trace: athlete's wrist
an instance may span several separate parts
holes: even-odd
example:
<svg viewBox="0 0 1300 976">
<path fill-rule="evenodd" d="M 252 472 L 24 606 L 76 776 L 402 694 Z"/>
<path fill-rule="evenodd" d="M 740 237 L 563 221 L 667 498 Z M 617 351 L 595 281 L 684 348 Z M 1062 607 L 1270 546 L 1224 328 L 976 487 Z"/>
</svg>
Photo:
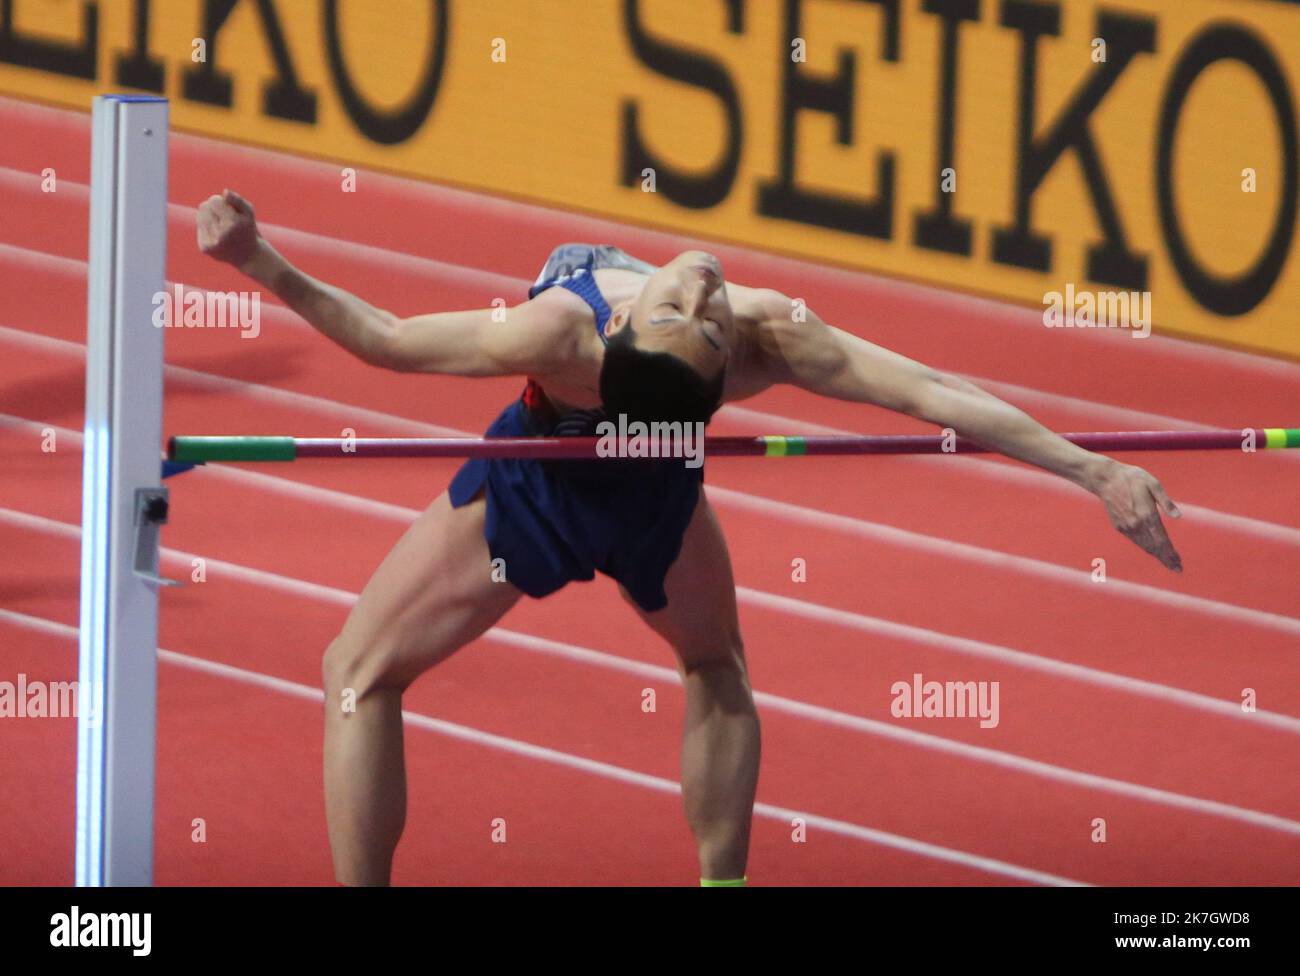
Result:
<svg viewBox="0 0 1300 976">
<path fill-rule="evenodd" d="M 1078 467 L 1076 476 L 1070 479 L 1093 494 L 1099 494 L 1103 486 L 1118 467 L 1120 463 L 1114 459 L 1103 455 L 1085 451 L 1085 456 Z"/>
<path fill-rule="evenodd" d="M 240 272 L 266 285 L 270 285 L 276 274 L 276 263 L 284 260 L 259 233 L 249 253 L 237 266 Z"/>
</svg>

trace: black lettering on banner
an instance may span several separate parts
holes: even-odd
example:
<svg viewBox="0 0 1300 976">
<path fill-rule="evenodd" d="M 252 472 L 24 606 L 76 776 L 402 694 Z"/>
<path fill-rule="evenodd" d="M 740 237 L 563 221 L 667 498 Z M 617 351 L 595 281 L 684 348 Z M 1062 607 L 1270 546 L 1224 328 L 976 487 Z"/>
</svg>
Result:
<svg viewBox="0 0 1300 976">
<path fill-rule="evenodd" d="M 150 16 L 150 0 L 135 0 L 133 25 L 134 39 L 134 50 L 129 54 L 119 54 L 116 61 L 116 80 L 120 84 L 157 93 L 164 92 L 164 64 L 160 61 L 150 58 L 148 48 L 148 28 Z"/>
<path fill-rule="evenodd" d="M 277 76 L 263 88 L 263 111 L 267 116 L 309 123 L 316 122 L 316 95 L 299 84 L 279 20 L 271 0 L 255 0 L 259 18 L 271 50 Z M 183 75 L 183 96 L 189 100 L 225 107 L 232 106 L 232 79 L 230 73 L 218 71 L 217 64 L 219 35 L 231 12 L 241 0 L 204 0 L 203 35 L 207 45 L 207 60 L 185 71 Z"/>
<path fill-rule="evenodd" d="M 1044 134 L 1033 137 L 1037 89 L 1038 37 L 1059 35 L 1059 8 L 1022 0 L 1002 0 L 1001 24 L 1019 31 L 1022 39 L 1014 227 L 994 228 L 992 255 L 997 262 L 1046 272 L 1051 266 L 1051 240 L 1030 230 L 1032 197 L 1067 149 L 1073 149 L 1083 170 L 1085 184 L 1105 236 L 1102 243 L 1087 247 L 1087 278 L 1136 290 L 1147 290 L 1147 258 L 1129 250 L 1120 218 L 1087 121 L 1136 54 L 1155 50 L 1155 21 L 1099 12 L 1096 33 L 1106 40 L 1108 60 L 1096 66 L 1091 76 Z"/>
<path fill-rule="evenodd" d="M 447 0 L 431 0 L 434 26 L 429 53 L 424 72 L 412 97 L 403 105 L 389 112 L 382 111 L 367 103 L 354 84 L 344 60 L 339 29 L 337 0 L 326 0 L 324 7 L 324 28 L 329 66 L 345 110 L 358 129 L 369 139 L 383 145 L 393 145 L 404 141 L 416 133 L 427 118 L 435 103 L 445 62 L 449 20 Z"/>
<path fill-rule="evenodd" d="M 914 215 L 914 239 L 917 245 L 928 249 L 963 255 L 971 254 L 971 222 L 955 219 L 952 214 L 955 193 L 941 192 L 941 172 L 955 166 L 955 114 L 958 34 L 961 21 L 978 21 L 980 14 L 980 0 L 924 0 L 922 10 L 940 16 L 943 22 L 941 78 L 935 172 L 932 178 L 936 196 L 936 209 L 927 212 L 917 211 Z"/>
<path fill-rule="evenodd" d="M 716 205 L 729 195 L 738 171 L 742 146 L 742 116 L 736 88 L 724 65 L 703 55 L 690 52 L 650 37 L 641 22 L 639 0 L 624 0 L 624 20 L 633 51 L 644 65 L 662 75 L 708 91 L 718 97 L 726 114 L 726 146 L 721 160 L 712 170 L 697 174 L 675 168 L 651 151 L 640 135 L 640 107 L 634 99 L 625 100 L 622 107 L 621 171 L 620 184 L 632 188 L 640 183 L 644 168 L 655 170 L 656 191 L 682 207 L 701 209 Z M 739 33 L 743 30 L 743 0 L 726 0 L 728 11 L 728 32 Z"/>
<path fill-rule="evenodd" d="M 66 44 L 43 38 L 19 35 L 14 25 L 16 0 L 0 0 L 0 61 L 34 69 L 73 77 L 94 80 L 97 76 L 98 23 L 98 5 L 94 2 L 84 2 L 81 6 L 81 43 Z"/>
<path fill-rule="evenodd" d="M 853 102 L 855 87 L 855 61 L 852 51 L 841 50 L 836 74 L 829 80 L 808 76 L 790 56 L 792 40 L 801 36 L 802 0 L 786 0 L 784 34 L 782 42 L 783 75 L 780 128 L 779 173 L 776 180 L 759 185 L 758 213 L 887 240 L 892 237 L 894 186 L 894 154 L 882 151 L 877 158 L 876 177 L 877 195 L 873 199 L 859 200 L 798 188 L 795 184 L 795 158 L 798 114 L 805 109 L 830 113 L 837 121 L 836 140 L 841 146 L 853 144 Z M 885 25 L 882 47 L 882 60 L 898 62 L 900 26 L 898 0 L 857 0 L 879 4 L 883 8 Z"/>
<path fill-rule="evenodd" d="M 1206 28 L 1187 45 L 1174 68 L 1160 108 L 1155 178 L 1162 231 L 1175 271 L 1191 295 L 1206 309 L 1225 316 L 1246 314 L 1265 299 L 1280 275 L 1291 246 L 1297 221 L 1298 157 L 1295 106 L 1280 67 L 1265 42 L 1242 27 L 1219 23 Z M 1247 67 L 1263 82 L 1278 122 L 1284 169 L 1279 212 L 1264 253 L 1252 267 L 1232 278 L 1218 277 L 1198 264 L 1187 245 L 1174 204 L 1174 174 L 1173 149 L 1182 106 L 1199 75 L 1215 61 L 1234 59 Z"/>
</svg>

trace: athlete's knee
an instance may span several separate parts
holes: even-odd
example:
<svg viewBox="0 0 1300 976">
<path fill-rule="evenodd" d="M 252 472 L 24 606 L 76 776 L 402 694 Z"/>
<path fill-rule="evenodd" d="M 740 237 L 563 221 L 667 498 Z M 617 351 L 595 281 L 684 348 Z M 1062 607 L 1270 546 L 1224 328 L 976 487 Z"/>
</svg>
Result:
<svg viewBox="0 0 1300 976">
<path fill-rule="evenodd" d="M 689 693 L 693 688 L 701 690 L 712 698 L 731 707 L 753 710 L 753 699 L 741 640 L 737 634 L 733 639 L 705 648 L 684 648 L 678 650 L 681 671 Z"/>
<path fill-rule="evenodd" d="M 674 646 L 683 674 L 706 671 L 724 674 L 747 675 L 743 642 L 738 632 L 732 632 L 723 636 L 706 640 L 684 641 Z"/>
<path fill-rule="evenodd" d="M 348 633 L 347 628 L 327 646 L 322 662 L 323 679 L 326 695 L 333 697 L 348 693 L 358 700 L 378 690 L 387 689 L 403 690 L 409 682 L 401 673 L 397 643 L 379 633 L 364 640 Z"/>
</svg>

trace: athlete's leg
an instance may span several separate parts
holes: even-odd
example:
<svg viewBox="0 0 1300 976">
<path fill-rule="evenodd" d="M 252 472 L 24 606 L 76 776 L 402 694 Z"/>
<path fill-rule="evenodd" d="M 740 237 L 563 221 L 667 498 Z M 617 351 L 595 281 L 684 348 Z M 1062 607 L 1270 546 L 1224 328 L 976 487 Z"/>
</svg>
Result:
<svg viewBox="0 0 1300 976">
<path fill-rule="evenodd" d="M 324 658 L 326 812 L 336 877 L 343 884 L 387 884 L 393 855 L 404 826 L 406 802 L 401 706 L 402 693 L 418 676 L 493 625 L 522 595 L 511 583 L 492 581 L 489 552 L 483 535 L 485 504 L 482 498 L 454 509 L 444 493 L 411 525 L 373 575 Z"/>
<path fill-rule="evenodd" d="M 668 607 L 649 614 L 637 608 L 644 620 L 675 649 L 687 696 L 681 774 L 686 817 L 698 845 L 701 877 L 720 880 L 739 879 L 745 875 L 753 805 L 759 769 L 760 728 L 747 675 L 736 606 L 735 586 L 727 548 L 716 515 L 702 494 L 678 555 L 665 580 Z"/>
</svg>

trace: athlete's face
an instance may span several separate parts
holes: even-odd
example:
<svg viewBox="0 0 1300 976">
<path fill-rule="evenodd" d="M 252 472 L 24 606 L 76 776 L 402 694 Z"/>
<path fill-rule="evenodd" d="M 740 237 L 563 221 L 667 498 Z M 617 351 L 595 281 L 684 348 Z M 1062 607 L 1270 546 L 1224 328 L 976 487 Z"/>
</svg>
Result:
<svg viewBox="0 0 1300 976">
<path fill-rule="evenodd" d="M 713 379 L 726 365 L 734 332 L 734 322 L 720 263 L 716 257 L 704 251 L 688 251 L 679 255 L 648 278 L 631 310 L 631 321 L 636 334 L 636 347 L 650 351 L 668 352 L 687 362 L 705 379 Z"/>
</svg>

